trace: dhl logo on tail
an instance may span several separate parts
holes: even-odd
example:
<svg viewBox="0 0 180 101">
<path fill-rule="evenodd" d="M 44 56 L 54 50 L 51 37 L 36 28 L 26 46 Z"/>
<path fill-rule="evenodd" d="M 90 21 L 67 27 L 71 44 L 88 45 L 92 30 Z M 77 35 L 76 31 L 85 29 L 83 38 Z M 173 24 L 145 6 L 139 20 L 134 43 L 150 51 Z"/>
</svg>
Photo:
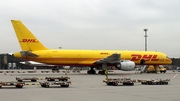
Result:
<svg viewBox="0 0 180 101">
<path fill-rule="evenodd" d="M 35 39 L 23 39 L 19 42 L 27 42 L 32 43 L 36 43 L 39 42 Z"/>
</svg>

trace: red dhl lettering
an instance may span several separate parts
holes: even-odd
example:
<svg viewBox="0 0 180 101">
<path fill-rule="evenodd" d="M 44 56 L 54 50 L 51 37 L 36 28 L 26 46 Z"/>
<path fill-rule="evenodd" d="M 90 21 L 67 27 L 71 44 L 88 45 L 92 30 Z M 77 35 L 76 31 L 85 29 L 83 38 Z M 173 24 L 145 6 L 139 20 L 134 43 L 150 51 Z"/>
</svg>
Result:
<svg viewBox="0 0 180 101">
<path fill-rule="evenodd" d="M 160 59 L 157 59 L 157 55 L 154 55 L 151 60 L 152 61 L 158 61 Z"/>
<path fill-rule="evenodd" d="M 100 54 L 104 55 L 108 55 L 108 53 L 106 52 L 101 52 Z"/>
<path fill-rule="evenodd" d="M 152 55 L 144 55 L 143 58 L 145 61 L 149 61 L 152 57 Z"/>
<path fill-rule="evenodd" d="M 149 55 L 145 54 L 146 55 L 137 54 L 133 54 L 132 53 L 131 58 L 132 56 L 131 61 L 140 61 L 138 60 L 144 59 L 146 61 L 158 61 L 160 59 L 157 59 L 157 56 L 159 55 L 151 55 L 153 54 Z"/>
<path fill-rule="evenodd" d="M 39 42 L 35 40 L 37 39 L 21 39 L 23 40 L 19 42 L 25 42 L 34 43 Z"/>
<path fill-rule="evenodd" d="M 140 60 L 142 56 L 139 54 L 133 54 L 131 55 L 132 57 L 131 61 L 132 59 L 132 61 L 136 61 Z"/>
</svg>

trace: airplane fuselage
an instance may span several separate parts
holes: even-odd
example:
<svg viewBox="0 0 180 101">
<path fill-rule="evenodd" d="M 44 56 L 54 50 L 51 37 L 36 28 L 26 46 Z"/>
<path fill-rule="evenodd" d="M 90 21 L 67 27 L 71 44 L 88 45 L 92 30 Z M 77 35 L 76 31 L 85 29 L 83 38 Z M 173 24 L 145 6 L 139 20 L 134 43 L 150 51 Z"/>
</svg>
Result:
<svg viewBox="0 0 180 101">
<path fill-rule="evenodd" d="M 150 51 L 129 51 L 111 50 L 65 50 L 53 49 L 51 50 L 45 50 L 33 51 L 34 54 L 38 55 L 38 57 L 22 57 L 20 53 L 19 52 L 15 53 L 14 54 L 15 57 L 22 58 L 28 60 L 44 63 L 48 64 L 57 65 L 64 65 L 89 66 L 93 66 L 95 62 L 103 58 L 105 58 L 109 56 L 114 53 L 121 54 L 121 60 L 129 60 L 133 61 L 136 65 L 139 65 L 140 64 L 142 59 L 146 60 L 145 61 L 145 65 L 164 65 L 169 64 L 172 62 L 171 59 L 167 58 L 165 54 L 160 52 Z"/>
</svg>

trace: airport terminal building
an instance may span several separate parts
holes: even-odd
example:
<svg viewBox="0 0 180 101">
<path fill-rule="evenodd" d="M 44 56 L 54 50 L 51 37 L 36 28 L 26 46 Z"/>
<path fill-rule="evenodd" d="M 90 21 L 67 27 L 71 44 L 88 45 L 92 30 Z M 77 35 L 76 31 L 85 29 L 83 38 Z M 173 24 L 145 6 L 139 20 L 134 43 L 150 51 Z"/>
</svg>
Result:
<svg viewBox="0 0 180 101">
<path fill-rule="evenodd" d="M 9 54 L 0 54 L 0 69 L 19 69 L 24 66 L 21 66 L 23 65 L 19 63 L 23 60 L 16 58 Z"/>
</svg>

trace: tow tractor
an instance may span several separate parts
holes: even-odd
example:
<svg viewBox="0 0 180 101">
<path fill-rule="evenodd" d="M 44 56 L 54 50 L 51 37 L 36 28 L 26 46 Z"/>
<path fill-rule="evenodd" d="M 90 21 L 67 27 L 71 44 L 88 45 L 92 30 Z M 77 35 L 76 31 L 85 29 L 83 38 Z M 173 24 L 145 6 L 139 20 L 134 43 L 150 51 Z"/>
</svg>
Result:
<svg viewBox="0 0 180 101">
<path fill-rule="evenodd" d="M 16 77 L 16 79 L 18 82 L 22 82 L 26 80 L 29 80 L 33 82 L 37 82 L 38 78 L 36 77 Z"/>
<path fill-rule="evenodd" d="M 23 88 L 23 87 L 25 84 L 25 82 L 15 82 L 11 81 L 13 82 L 0 82 L 0 88 L 2 88 L 2 86 L 15 86 L 17 88 Z"/>
<path fill-rule="evenodd" d="M 48 81 L 55 81 L 57 79 L 60 81 L 69 81 L 67 80 L 71 78 L 70 77 L 64 76 L 65 77 L 62 76 L 60 77 L 46 77 L 44 78 Z"/>
<path fill-rule="evenodd" d="M 134 81 L 129 78 L 122 78 L 114 79 L 110 78 L 106 80 L 103 80 L 103 82 L 104 82 L 108 85 L 119 86 L 117 85 L 122 85 L 127 86 L 128 85 L 133 86 L 134 85 Z"/>
<path fill-rule="evenodd" d="M 72 82 L 67 80 L 71 78 L 64 76 L 66 77 L 60 76 L 62 77 L 48 77 L 44 78 L 48 81 L 39 82 L 39 85 L 40 83 L 41 87 L 44 87 L 49 88 L 49 86 L 54 85 L 60 85 L 62 87 L 69 87 L 69 83 L 70 85 L 71 83 Z"/>
<path fill-rule="evenodd" d="M 128 85 L 133 86 L 135 81 L 136 80 L 132 80 L 129 78 L 108 78 L 108 71 L 106 70 L 105 72 L 106 78 L 107 79 L 102 81 L 104 82 L 108 85 L 119 86 L 117 85 L 122 85 L 127 86 Z"/>
<path fill-rule="evenodd" d="M 168 85 L 168 81 L 169 83 L 170 79 L 156 79 L 154 80 L 139 80 L 139 83 L 140 81 L 142 85 Z"/>
</svg>

